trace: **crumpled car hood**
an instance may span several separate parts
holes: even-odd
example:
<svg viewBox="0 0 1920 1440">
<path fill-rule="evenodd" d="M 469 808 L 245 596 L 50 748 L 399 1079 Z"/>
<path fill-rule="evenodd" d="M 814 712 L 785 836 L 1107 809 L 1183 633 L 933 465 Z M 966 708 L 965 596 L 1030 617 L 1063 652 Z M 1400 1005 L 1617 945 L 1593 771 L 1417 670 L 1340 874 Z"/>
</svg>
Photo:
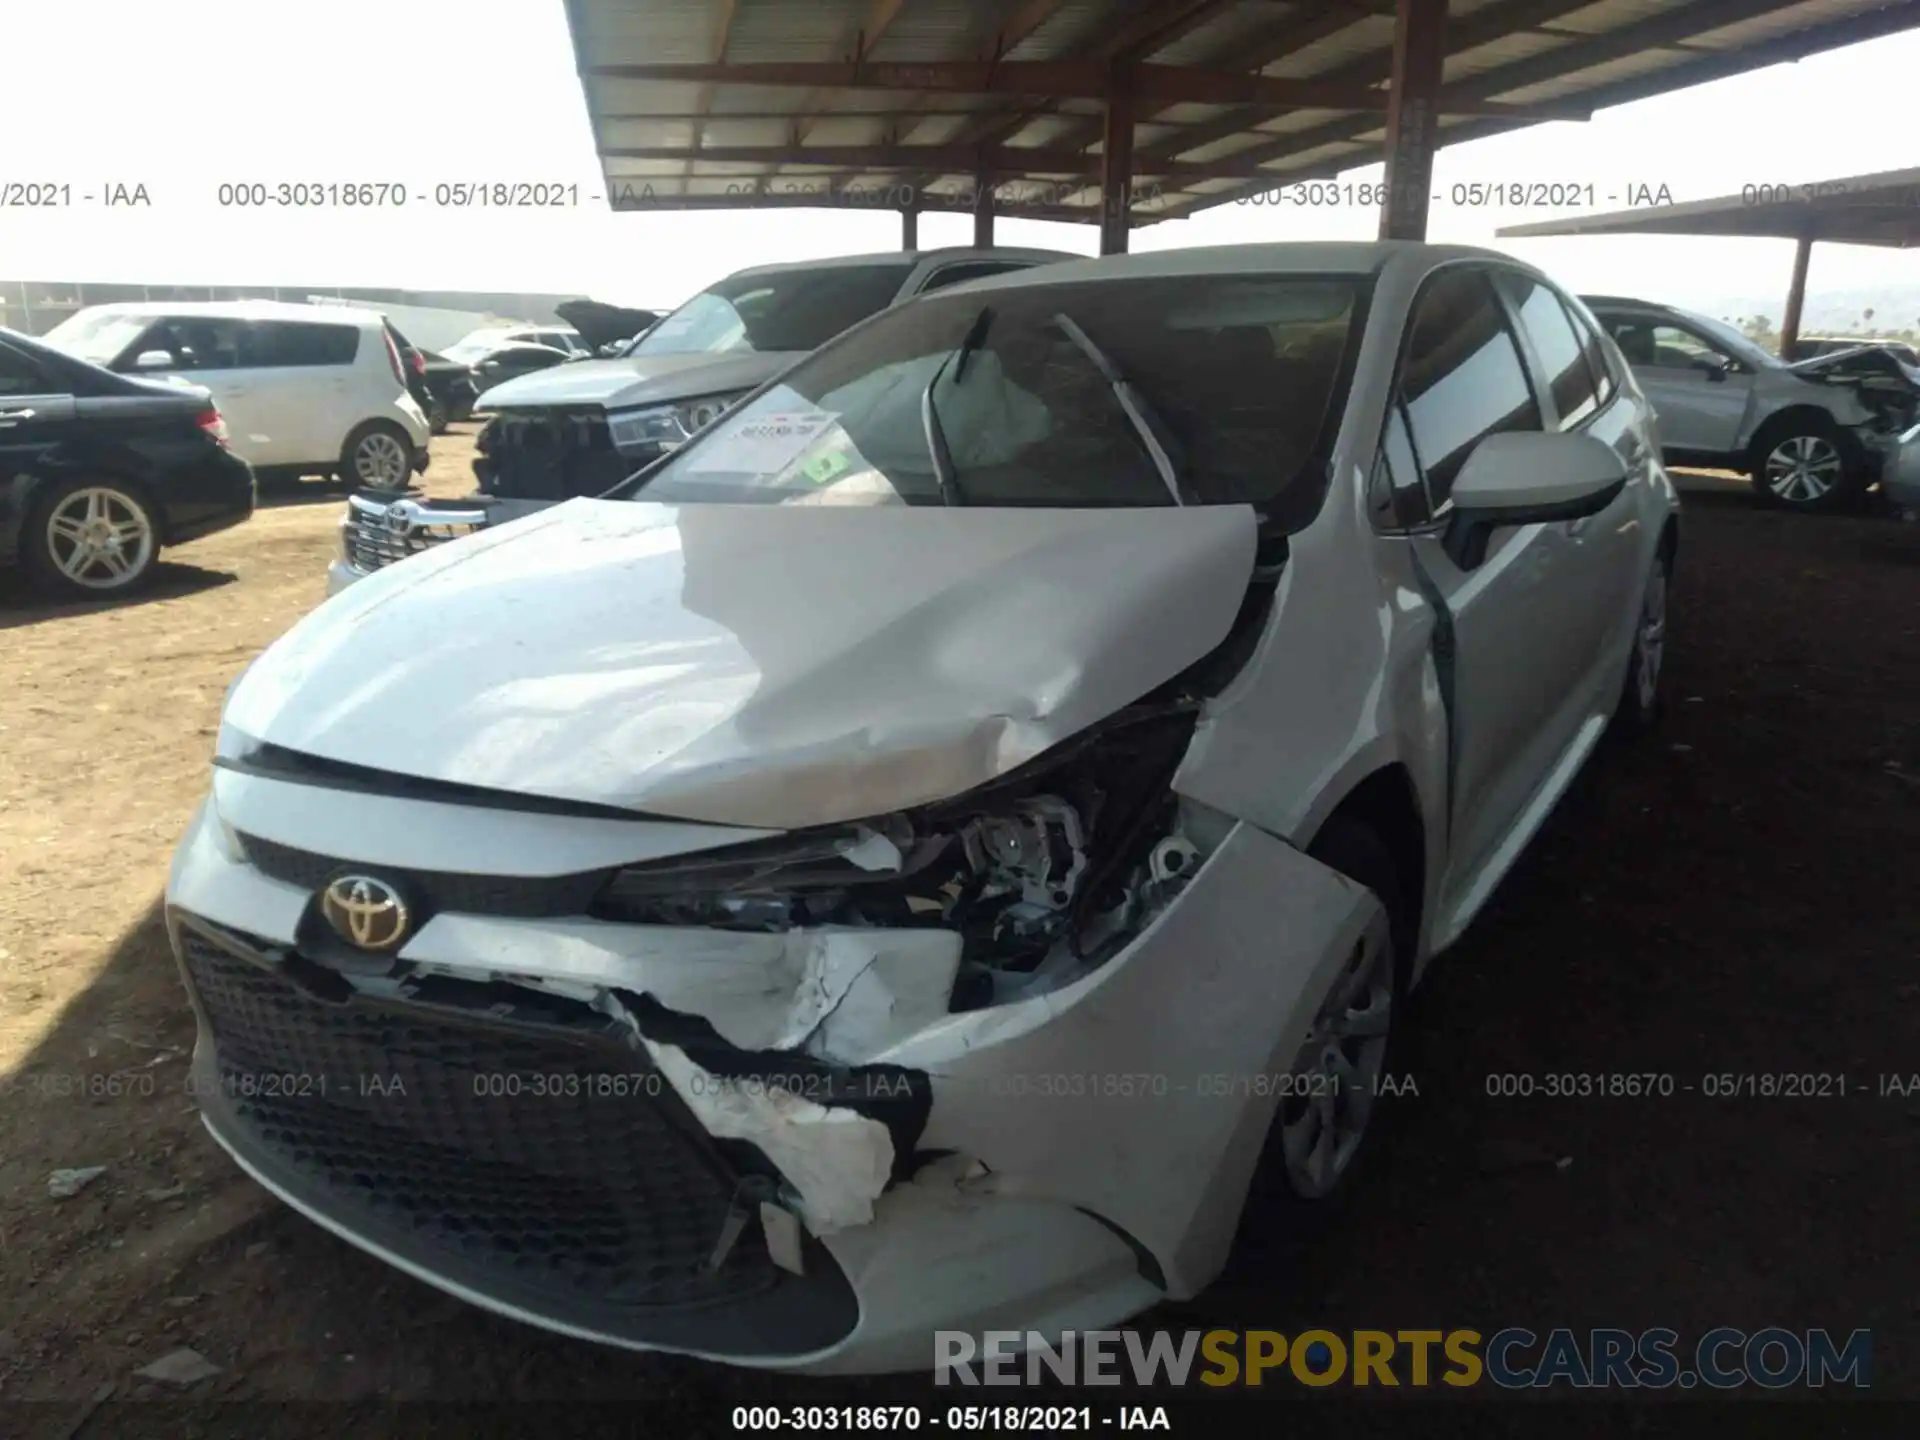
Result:
<svg viewBox="0 0 1920 1440">
<path fill-rule="evenodd" d="M 578 361 L 525 375 L 493 387 L 477 399 L 476 408 L 489 409 L 582 405 L 599 405 L 609 409 L 622 409 L 752 389 L 782 372 L 802 356 L 798 353 L 777 352 L 727 355 L 689 354 Z"/>
<path fill-rule="evenodd" d="M 1920 391 L 1920 369 L 1908 364 L 1894 351 L 1886 347 L 1867 343 L 1860 346 L 1792 363 L 1788 368 L 1803 378 L 1817 379 L 1834 371 L 1874 373 L 1897 377 Z"/>
<path fill-rule="evenodd" d="M 247 736 L 310 755 L 399 774 L 713 823 L 788 829 L 860 818 L 955 795 L 1012 769 L 1169 680 L 1224 640 L 1254 568 L 1257 520 L 1249 507 L 1056 510 L 657 504 L 578 499 L 378 571 L 311 613 L 264 653 L 233 689 L 224 721 Z"/>
</svg>

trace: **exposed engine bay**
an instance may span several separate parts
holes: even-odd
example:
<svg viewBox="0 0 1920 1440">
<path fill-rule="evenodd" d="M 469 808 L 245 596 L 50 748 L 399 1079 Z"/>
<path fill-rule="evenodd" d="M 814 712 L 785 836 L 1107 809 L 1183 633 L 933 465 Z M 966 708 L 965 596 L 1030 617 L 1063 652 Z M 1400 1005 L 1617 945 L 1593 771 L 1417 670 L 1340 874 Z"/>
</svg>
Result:
<svg viewBox="0 0 1920 1440">
<path fill-rule="evenodd" d="M 1058 755 L 959 800 L 832 833 L 781 838 L 717 855 L 694 855 L 620 871 L 593 907 L 596 918 L 636 923 L 772 932 L 827 926 L 958 931 L 963 945 L 952 1008 L 973 1009 L 1048 976 L 1098 963 L 1174 895 L 1197 865 L 1200 850 L 1176 830 L 1176 807 L 1167 783 L 1185 751 L 1196 713 L 1192 706 L 1161 706 L 1126 712 Z"/>
<path fill-rule="evenodd" d="M 1893 350 L 1882 346 L 1867 345 L 1800 362 L 1790 367 L 1801 377 L 1821 383 L 1843 386 L 1852 390 L 1875 417 L 1863 430 L 1872 437 L 1886 437 L 1902 433 L 1920 419 L 1920 369 L 1906 363 Z"/>
</svg>

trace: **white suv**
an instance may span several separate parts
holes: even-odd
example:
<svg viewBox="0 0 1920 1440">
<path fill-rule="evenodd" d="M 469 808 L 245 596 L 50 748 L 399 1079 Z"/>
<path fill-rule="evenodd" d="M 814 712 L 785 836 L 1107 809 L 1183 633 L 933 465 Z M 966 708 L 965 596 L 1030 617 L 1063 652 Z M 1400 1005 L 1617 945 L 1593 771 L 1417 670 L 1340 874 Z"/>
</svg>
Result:
<svg viewBox="0 0 1920 1440">
<path fill-rule="evenodd" d="M 83 309 L 41 338 L 51 346 L 122 373 L 179 380 L 208 388 L 229 426 L 232 449 L 260 473 L 335 474 L 356 485 L 402 487 L 427 465 L 429 422 L 408 391 L 403 363 L 385 319 L 374 311 L 262 301 L 154 302 L 105 305 Z"/>
</svg>

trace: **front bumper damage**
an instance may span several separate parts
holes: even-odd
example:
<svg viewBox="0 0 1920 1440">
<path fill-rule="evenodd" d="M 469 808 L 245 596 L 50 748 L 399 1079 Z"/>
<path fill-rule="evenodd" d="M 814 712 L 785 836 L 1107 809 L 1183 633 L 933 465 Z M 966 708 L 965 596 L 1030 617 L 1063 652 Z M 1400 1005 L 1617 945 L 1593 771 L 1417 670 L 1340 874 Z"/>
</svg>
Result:
<svg viewBox="0 0 1920 1440">
<path fill-rule="evenodd" d="M 1228 822 L 1181 887 L 1102 963 L 1003 1003 L 955 1009 L 961 937 L 943 930 L 828 927 L 761 933 L 463 912 L 435 912 L 389 964 L 332 953 L 314 937 L 314 887 L 279 863 L 268 874 L 245 849 L 250 819 L 275 816 L 283 850 L 308 836 L 360 836 L 358 853 L 312 856 L 315 866 L 484 872 L 516 843 L 502 829 L 555 826 L 553 819 L 418 802 L 406 827 L 378 824 L 386 798 L 304 789 L 224 772 L 177 854 L 168 893 L 169 926 L 200 1024 L 194 1071 L 208 1129 L 264 1185 L 338 1235 L 471 1302 L 580 1338 L 746 1364 L 830 1373 L 925 1369 L 934 1328 L 1058 1331 L 1113 1325 L 1164 1297 L 1193 1295 L 1221 1270 L 1276 1100 L 1262 1077 L 1285 1074 L 1338 964 L 1383 916 L 1372 895 L 1260 830 Z"/>
</svg>

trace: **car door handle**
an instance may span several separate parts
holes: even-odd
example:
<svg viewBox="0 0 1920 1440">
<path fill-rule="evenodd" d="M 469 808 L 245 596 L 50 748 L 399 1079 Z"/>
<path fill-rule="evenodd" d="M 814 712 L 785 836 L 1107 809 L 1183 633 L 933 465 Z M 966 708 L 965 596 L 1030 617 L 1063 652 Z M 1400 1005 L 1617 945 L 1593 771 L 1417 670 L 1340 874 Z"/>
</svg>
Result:
<svg viewBox="0 0 1920 1440">
<path fill-rule="evenodd" d="M 36 411 L 30 407 L 8 411 L 0 411 L 0 420 L 15 421 L 31 418 L 35 415 Z"/>
</svg>

